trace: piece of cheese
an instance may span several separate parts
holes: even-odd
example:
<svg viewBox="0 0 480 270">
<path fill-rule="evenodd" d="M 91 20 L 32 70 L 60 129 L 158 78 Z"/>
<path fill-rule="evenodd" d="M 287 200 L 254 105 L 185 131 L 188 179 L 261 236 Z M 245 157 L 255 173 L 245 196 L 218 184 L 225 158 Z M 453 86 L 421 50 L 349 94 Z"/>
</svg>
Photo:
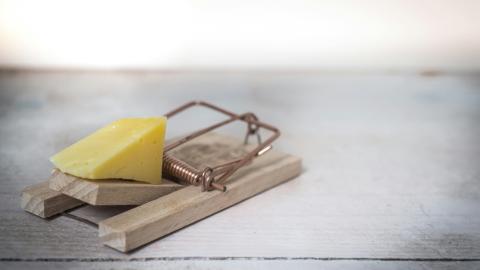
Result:
<svg viewBox="0 0 480 270">
<path fill-rule="evenodd" d="M 61 171 L 78 177 L 90 179 L 127 179 L 157 184 L 161 183 L 164 140 L 167 119 L 164 117 L 153 117 L 151 118 L 131 118 L 121 119 L 110 124 L 104 127 L 63 150 L 50 158 L 50 161 Z"/>
</svg>

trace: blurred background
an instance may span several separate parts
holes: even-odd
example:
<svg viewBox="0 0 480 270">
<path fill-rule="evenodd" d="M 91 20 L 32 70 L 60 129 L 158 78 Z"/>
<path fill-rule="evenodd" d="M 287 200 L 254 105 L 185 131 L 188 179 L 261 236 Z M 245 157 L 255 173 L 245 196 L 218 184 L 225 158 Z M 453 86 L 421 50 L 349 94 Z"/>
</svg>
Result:
<svg viewBox="0 0 480 270">
<path fill-rule="evenodd" d="M 369 0 L 357 1 L 345 0 L 229 1 L 207 0 L 153 1 L 142 0 L 136 1 L 90 0 L 78 1 L 46 0 L 42 1 L 20 0 L 0 0 L 0 66 L 5 68 L 56 69 L 202 70 L 349 70 L 426 70 L 467 71 L 480 69 L 480 2 L 473 0 Z"/>
</svg>

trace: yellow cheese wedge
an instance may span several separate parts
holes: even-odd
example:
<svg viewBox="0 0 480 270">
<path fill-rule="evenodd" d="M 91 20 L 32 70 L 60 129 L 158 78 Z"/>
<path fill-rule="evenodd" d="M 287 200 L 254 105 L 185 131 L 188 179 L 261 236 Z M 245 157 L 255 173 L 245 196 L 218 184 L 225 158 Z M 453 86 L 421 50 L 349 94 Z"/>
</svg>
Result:
<svg viewBox="0 0 480 270">
<path fill-rule="evenodd" d="M 90 179 L 127 179 L 157 184 L 161 183 L 164 140 L 167 119 L 164 117 L 154 117 L 150 118 L 127 118 L 116 121 L 104 127 L 63 150 L 50 158 L 50 161 L 61 171 L 78 177 Z"/>
</svg>

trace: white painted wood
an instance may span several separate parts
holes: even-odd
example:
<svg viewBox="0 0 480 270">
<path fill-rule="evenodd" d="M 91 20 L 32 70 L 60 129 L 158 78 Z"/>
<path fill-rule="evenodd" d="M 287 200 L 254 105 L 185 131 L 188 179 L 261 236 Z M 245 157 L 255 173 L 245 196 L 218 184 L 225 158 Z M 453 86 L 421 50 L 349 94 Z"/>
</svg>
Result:
<svg viewBox="0 0 480 270">
<path fill-rule="evenodd" d="M 105 270 L 116 269 L 120 270 L 141 269 L 198 269 L 202 270 L 219 269 L 232 269 L 236 270 L 251 269 L 276 269 L 280 270 L 293 269 L 312 270 L 316 269 L 337 270 L 362 269 L 369 270 L 401 269 L 418 270 L 431 269 L 440 270 L 463 269 L 467 270 L 476 269 L 480 266 L 479 262 L 429 262 L 365 261 L 342 261 L 328 260 L 324 261 L 310 260 L 273 260 L 269 259 L 263 260 L 250 259 L 244 260 L 214 260 L 202 259 L 180 260 L 170 259 L 166 258 L 165 260 L 135 261 L 121 261 L 117 262 L 113 261 L 95 262 L 0 262 L 0 265 L 5 269 L 30 269 L 47 270 L 66 269 L 77 270 L 92 269 Z"/>
<path fill-rule="evenodd" d="M 480 76 L 458 74 L 424 78 L 413 74 L 258 74 L 220 74 L 50 73 L 0 73 L 0 179 L 2 186 L 0 190 L 0 258 L 91 258 L 208 257 L 304 257 L 327 258 L 480 259 L 480 167 L 479 120 L 480 114 Z M 19 207 L 19 195 L 22 188 L 48 178 L 52 165 L 47 161 L 49 156 L 108 122 L 126 116 L 156 115 L 192 98 L 203 99 L 227 106 L 236 112 L 255 111 L 259 117 L 280 127 L 283 133 L 274 148 L 303 157 L 304 171 L 300 177 L 192 225 L 127 255 L 99 245 L 97 229 L 64 217 L 48 220 L 40 219 L 26 213 Z M 199 110 L 169 123 L 168 132 L 172 137 L 218 118 L 214 115 L 204 114 Z M 406 268 L 401 263 L 393 262 L 391 268 Z M 291 268 L 301 268 L 301 263 L 294 261 Z M 130 261 L 118 263 L 134 269 Z M 466 268 L 478 268 L 473 261 Z"/>
</svg>

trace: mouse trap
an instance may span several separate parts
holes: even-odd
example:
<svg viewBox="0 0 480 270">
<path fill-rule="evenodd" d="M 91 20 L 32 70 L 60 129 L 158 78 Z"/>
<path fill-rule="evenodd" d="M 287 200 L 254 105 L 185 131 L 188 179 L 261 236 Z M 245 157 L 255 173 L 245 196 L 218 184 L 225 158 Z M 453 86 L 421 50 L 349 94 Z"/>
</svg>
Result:
<svg viewBox="0 0 480 270">
<path fill-rule="evenodd" d="M 25 210 L 44 219 L 59 215 L 63 215 L 98 227 L 100 242 L 119 251 L 127 252 L 171 233 L 295 177 L 301 173 L 301 158 L 272 149 L 272 143 L 281 135 L 278 129 L 261 121 L 252 113 L 236 114 L 206 102 L 194 101 L 186 104 L 166 114 L 169 120 L 184 111 L 195 106 L 202 106 L 227 116 L 226 120 L 222 121 L 166 143 L 163 156 L 163 180 L 160 185 L 116 179 L 98 181 L 79 178 L 54 169 L 49 180 L 27 187 L 22 192 L 21 206 Z M 244 137 L 240 139 L 220 134 L 215 130 L 237 121 L 243 123 L 246 127 Z M 82 212 L 100 211 L 109 208 L 110 214 L 81 215 Z M 261 132 L 269 134 L 268 138 L 262 138 Z"/>
</svg>

